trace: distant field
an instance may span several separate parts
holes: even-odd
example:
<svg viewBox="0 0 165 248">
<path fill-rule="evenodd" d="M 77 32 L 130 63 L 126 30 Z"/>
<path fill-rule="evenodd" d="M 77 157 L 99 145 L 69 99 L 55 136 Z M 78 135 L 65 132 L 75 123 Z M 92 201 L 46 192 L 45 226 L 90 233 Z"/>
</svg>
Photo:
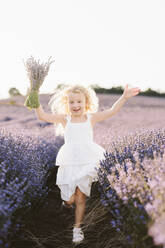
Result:
<svg viewBox="0 0 165 248">
<path fill-rule="evenodd" d="M 109 144 L 120 137 L 140 129 L 147 129 L 160 128 L 165 127 L 165 99 L 157 97 L 136 96 L 128 100 L 121 110 L 114 116 L 107 120 L 99 123 L 95 125 L 94 132 L 94 141 L 103 146 L 108 150 L 110 148 Z M 25 107 L 23 105 L 25 98 L 24 96 L 17 96 L 10 99 L 0 100 L 0 127 L 13 130 L 16 129 L 22 129 L 26 132 L 36 133 L 36 134 L 44 136 L 48 134 L 55 134 L 53 124 L 48 124 L 44 122 L 37 119 L 36 115 L 34 110 L 30 111 Z M 121 96 L 117 95 L 98 94 L 100 106 L 99 110 L 107 109 L 112 106 L 115 101 Z M 51 111 L 48 105 L 50 95 L 44 94 L 40 96 L 40 101 L 45 111 L 51 113 Z M 16 105 L 10 105 L 9 102 L 14 101 Z"/>
</svg>

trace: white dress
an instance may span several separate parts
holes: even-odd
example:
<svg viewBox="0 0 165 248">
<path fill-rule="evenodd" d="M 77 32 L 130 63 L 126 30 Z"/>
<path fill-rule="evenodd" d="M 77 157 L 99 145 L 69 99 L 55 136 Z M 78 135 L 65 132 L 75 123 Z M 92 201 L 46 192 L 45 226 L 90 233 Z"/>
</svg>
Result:
<svg viewBox="0 0 165 248">
<path fill-rule="evenodd" d="M 61 198 L 66 201 L 69 201 L 71 196 L 75 193 L 76 186 L 80 187 L 79 188 L 85 195 L 90 196 L 91 186 L 93 181 L 98 181 L 97 171 L 95 167 L 99 167 L 100 163 L 98 162 L 104 158 L 105 149 L 93 141 L 93 131 L 90 119 L 90 113 L 87 113 L 87 121 L 79 123 L 75 123 L 71 122 L 71 116 L 67 114 L 67 123 L 65 127 L 64 135 L 64 139 L 65 143 L 61 147 L 58 152 L 56 159 L 56 165 L 60 167 L 58 169 L 56 183 L 60 189 L 61 193 Z"/>
</svg>

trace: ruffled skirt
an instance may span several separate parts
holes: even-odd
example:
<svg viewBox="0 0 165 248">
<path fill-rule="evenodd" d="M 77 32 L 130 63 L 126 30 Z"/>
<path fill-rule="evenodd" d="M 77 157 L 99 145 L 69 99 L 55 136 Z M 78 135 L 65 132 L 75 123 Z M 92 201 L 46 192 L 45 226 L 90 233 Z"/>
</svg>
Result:
<svg viewBox="0 0 165 248">
<path fill-rule="evenodd" d="M 61 193 L 61 198 L 66 201 L 69 201 L 71 196 L 75 193 L 77 185 L 79 188 L 85 195 L 90 196 L 91 186 L 93 181 L 98 181 L 97 170 L 96 168 L 99 168 L 100 164 L 100 160 L 104 159 L 105 149 L 99 145 L 93 142 L 84 144 L 76 144 L 70 143 L 72 144 L 65 143 L 60 149 L 57 155 L 56 161 L 56 165 L 59 165 L 56 183 L 60 189 Z"/>
</svg>

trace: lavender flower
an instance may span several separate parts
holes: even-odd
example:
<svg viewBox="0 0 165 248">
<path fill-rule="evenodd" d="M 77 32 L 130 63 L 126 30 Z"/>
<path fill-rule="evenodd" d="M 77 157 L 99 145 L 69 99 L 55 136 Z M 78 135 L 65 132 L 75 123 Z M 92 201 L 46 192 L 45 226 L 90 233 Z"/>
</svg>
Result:
<svg viewBox="0 0 165 248">
<path fill-rule="evenodd" d="M 55 62 L 53 61 L 51 61 L 51 56 L 46 63 L 40 63 L 39 59 L 37 62 L 32 56 L 28 59 L 27 59 L 26 63 L 24 63 L 26 68 L 27 74 L 30 81 L 30 84 L 29 95 L 26 100 L 24 104 L 24 106 L 28 107 L 29 111 L 30 110 L 33 108 L 38 108 L 40 105 L 38 96 L 39 90 L 45 78 L 48 74 L 48 73 L 51 63 Z"/>
<path fill-rule="evenodd" d="M 5 247 L 12 236 L 20 227 L 19 222 L 23 216 L 22 208 L 28 211 L 33 208 L 37 208 L 42 199 L 48 194 L 51 184 L 55 182 L 50 182 L 50 174 L 54 174 L 54 163 L 57 152 L 63 140 L 57 139 L 56 137 L 56 143 L 53 137 L 50 137 L 48 143 L 47 138 L 31 136 L 26 136 L 24 132 L 21 135 L 20 130 L 16 132 L 11 133 L 0 128 L 0 247 Z M 15 211 L 19 213 L 18 215 L 14 216 Z"/>
<path fill-rule="evenodd" d="M 110 213 L 112 226 L 118 231 L 124 232 L 127 238 L 129 234 L 130 236 L 132 244 L 140 244 L 143 235 L 147 235 L 147 229 L 150 222 L 152 223 L 149 233 L 154 238 L 155 244 L 161 244 L 165 245 L 164 238 L 164 219 L 165 206 L 164 202 L 165 188 L 165 171 L 164 167 L 165 163 L 165 158 L 164 154 L 165 148 L 165 130 L 159 130 L 145 131 L 137 134 L 132 137 L 124 137 L 124 139 L 113 143 L 113 147 L 110 153 L 105 153 L 105 159 L 100 162 L 100 167 L 98 171 L 98 179 L 100 183 L 101 201 L 102 205 L 108 209 Z M 140 235 L 138 240 L 137 231 Z M 158 237 L 156 229 L 159 233 L 159 237 Z M 129 229 L 131 225 L 133 229 Z M 149 236 L 145 241 L 149 240 Z"/>
</svg>

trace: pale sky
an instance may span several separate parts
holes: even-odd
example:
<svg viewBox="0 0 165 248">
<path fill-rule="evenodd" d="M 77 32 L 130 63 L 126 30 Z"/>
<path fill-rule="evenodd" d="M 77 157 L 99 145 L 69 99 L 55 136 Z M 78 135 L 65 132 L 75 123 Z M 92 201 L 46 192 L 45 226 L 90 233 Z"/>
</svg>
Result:
<svg viewBox="0 0 165 248">
<path fill-rule="evenodd" d="M 0 2 L 0 59 L 1 77 L 0 98 L 8 97 L 8 90 L 12 87 L 16 87 L 22 94 L 26 93 L 29 83 L 23 62 L 25 60 L 32 55 L 37 59 L 45 62 L 51 55 L 55 62 L 51 65 L 49 73 L 40 90 L 40 93 L 51 93 L 59 83 L 71 84 L 80 83 L 85 85 L 94 84 L 109 88 L 120 85 L 125 86 L 127 82 L 130 86 L 139 87 L 144 90 L 150 87 L 156 90 L 165 91 L 165 0 L 25 0 L 5 0 Z"/>
</svg>

